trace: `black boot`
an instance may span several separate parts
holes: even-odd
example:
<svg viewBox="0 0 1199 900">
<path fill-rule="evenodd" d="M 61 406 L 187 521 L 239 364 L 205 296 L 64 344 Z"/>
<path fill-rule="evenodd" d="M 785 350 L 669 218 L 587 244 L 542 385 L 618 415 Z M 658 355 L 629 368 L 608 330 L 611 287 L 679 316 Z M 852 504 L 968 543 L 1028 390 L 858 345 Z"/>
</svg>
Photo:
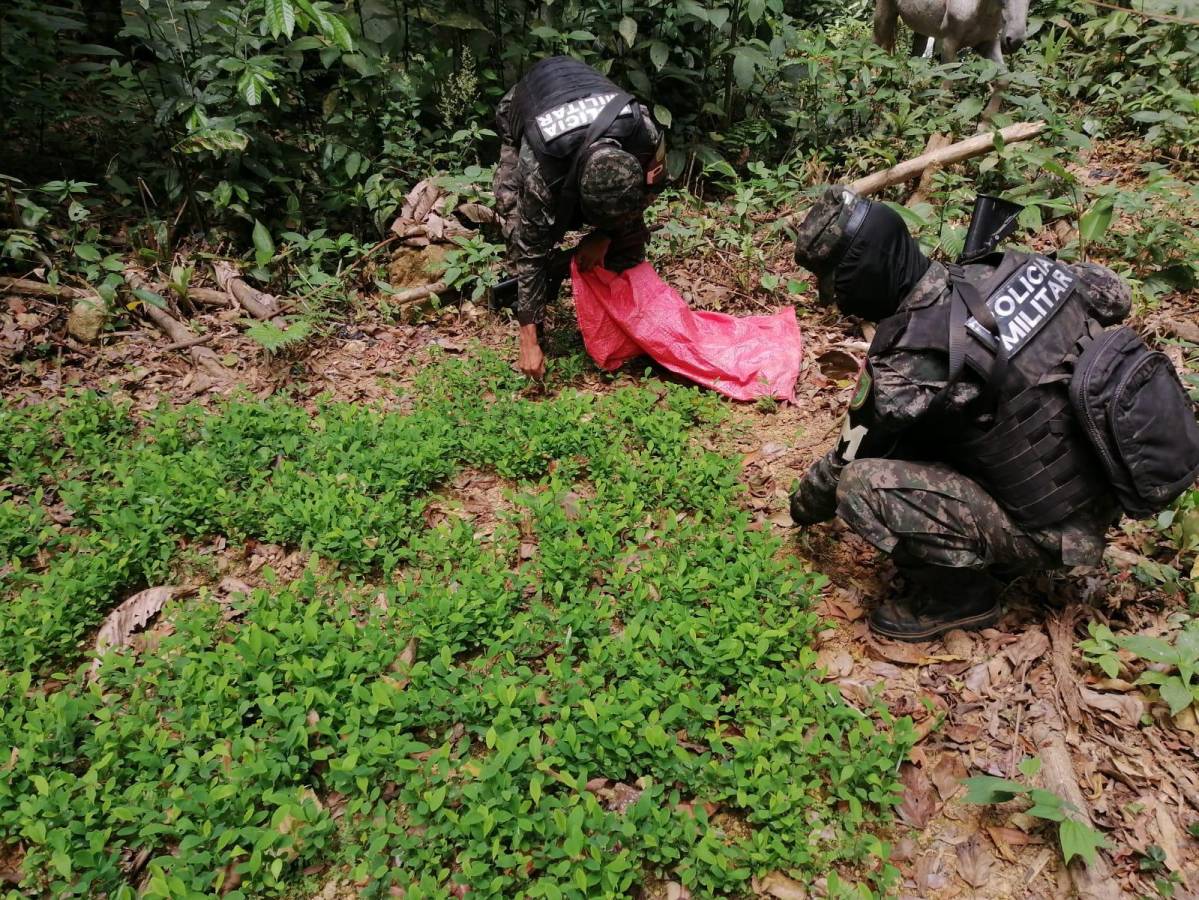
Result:
<svg viewBox="0 0 1199 900">
<path fill-rule="evenodd" d="M 870 626 L 876 633 L 897 640 L 915 642 L 927 641 L 954 629 L 975 630 L 994 624 L 1000 617 L 1002 611 L 999 598 L 1002 583 L 984 573 L 970 570 L 933 567 L 905 568 L 901 570 L 905 581 L 904 591 L 898 596 L 884 600 L 870 615 Z"/>
</svg>

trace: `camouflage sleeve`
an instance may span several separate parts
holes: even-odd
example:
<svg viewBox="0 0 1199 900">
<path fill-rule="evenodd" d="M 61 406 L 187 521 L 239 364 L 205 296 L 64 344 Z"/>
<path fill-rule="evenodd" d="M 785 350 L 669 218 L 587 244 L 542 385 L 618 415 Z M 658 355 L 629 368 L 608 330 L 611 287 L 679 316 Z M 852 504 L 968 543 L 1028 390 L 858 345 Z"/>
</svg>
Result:
<svg viewBox="0 0 1199 900">
<path fill-rule="evenodd" d="M 948 358 L 943 354 L 927 351 L 900 350 L 871 359 L 871 365 L 874 381 L 874 416 L 879 438 L 884 436 L 901 437 L 905 431 L 917 425 L 929 410 L 933 400 L 946 385 L 948 378 Z M 981 396 L 983 387 L 972 370 L 966 369 L 951 390 L 945 412 L 950 415 L 962 412 Z"/>
<path fill-rule="evenodd" d="M 530 147 L 526 144 L 521 147 L 516 165 L 522 181 L 514 215 L 515 221 L 509 241 L 509 263 L 517 280 L 518 292 L 515 315 L 522 326 L 543 321 L 545 305 L 550 301 L 548 270 L 551 257 L 555 247 L 554 232 L 557 199 L 549 187 Z"/>
<path fill-rule="evenodd" d="M 834 448 L 809 468 L 790 499 L 790 511 L 793 521 L 800 525 L 811 525 L 832 519 L 837 511 L 836 491 L 846 462 L 841 458 L 838 448 Z"/>
</svg>

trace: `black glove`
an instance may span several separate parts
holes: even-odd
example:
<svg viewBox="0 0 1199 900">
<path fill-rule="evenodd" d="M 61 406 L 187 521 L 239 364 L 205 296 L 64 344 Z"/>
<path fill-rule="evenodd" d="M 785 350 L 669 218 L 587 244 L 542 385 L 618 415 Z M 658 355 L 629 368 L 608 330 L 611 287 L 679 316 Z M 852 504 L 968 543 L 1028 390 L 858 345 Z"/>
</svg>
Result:
<svg viewBox="0 0 1199 900">
<path fill-rule="evenodd" d="M 832 519 L 836 513 L 836 481 L 830 484 L 821 483 L 821 479 L 813 478 L 810 473 L 802 481 L 790 499 L 790 513 L 795 524 L 803 526 L 812 525 Z"/>
</svg>

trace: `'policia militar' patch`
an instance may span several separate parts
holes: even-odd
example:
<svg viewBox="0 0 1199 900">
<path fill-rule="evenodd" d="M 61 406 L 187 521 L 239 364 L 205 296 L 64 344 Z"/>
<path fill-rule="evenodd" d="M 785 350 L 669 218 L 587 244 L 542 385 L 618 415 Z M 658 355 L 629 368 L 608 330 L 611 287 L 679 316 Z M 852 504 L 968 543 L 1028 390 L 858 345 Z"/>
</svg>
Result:
<svg viewBox="0 0 1199 900">
<path fill-rule="evenodd" d="M 997 346 L 997 336 L 1010 356 L 1015 356 L 1061 308 L 1077 284 L 1077 278 L 1071 269 L 1041 256 L 1031 256 L 985 301 L 997 321 L 999 336 L 993 334 L 972 316 L 968 318 L 966 325 L 976 337 L 993 349 Z"/>
<path fill-rule="evenodd" d="M 537 116 L 536 121 L 543 138 L 547 142 L 566 133 L 591 124 L 610 101 L 617 96 L 614 92 L 586 97 L 565 103 Z M 632 116 L 632 110 L 630 105 L 625 105 L 618 117 Z"/>
</svg>

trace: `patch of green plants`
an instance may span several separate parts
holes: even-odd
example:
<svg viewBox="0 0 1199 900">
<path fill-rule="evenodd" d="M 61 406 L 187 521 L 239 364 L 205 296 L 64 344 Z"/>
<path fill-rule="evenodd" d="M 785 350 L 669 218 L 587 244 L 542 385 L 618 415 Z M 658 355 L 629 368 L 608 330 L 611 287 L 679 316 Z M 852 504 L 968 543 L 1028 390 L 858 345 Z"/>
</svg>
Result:
<svg viewBox="0 0 1199 900">
<path fill-rule="evenodd" d="M 694 438 L 723 419 L 720 402 L 694 389 L 626 387 L 602 396 L 574 391 L 550 374 L 549 397 L 531 401 L 505 359 L 488 356 L 446 359 L 424 371 L 399 413 L 329 403 L 311 411 L 282 402 L 236 400 L 214 410 L 161 408 L 141 417 L 90 393 L 40 408 L 0 408 L 0 457 L 11 492 L 0 500 L 0 540 L 16 568 L 1 582 L 7 614 L 0 628 L 0 745 L 12 748 L 0 779 L 0 845 L 22 864 L 22 891 L 52 895 L 264 897 L 310 893 L 338 872 L 375 898 L 401 887 L 411 896 L 619 897 L 650 876 L 680 881 L 698 896 L 744 895 L 752 878 L 779 869 L 804 882 L 827 875 L 834 896 L 871 896 L 896 878 L 876 829 L 897 801 L 896 769 L 913 741 L 910 721 L 856 711 L 819 677 L 811 637 L 821 626 L 808 604 L 822 578 L 804 572 L 741 506 L 737 459 L 707 451 Z M 306 573 L 289 584 L 265 569 L 263 586 L 233 598 L 208 593 L 168 604 L 154 652 L 110 651 L 93 683 L 84 679 L 89 631 L 115 602 L 142 585 L 171 583 L 195 542 L 214 536 L 276 543 L 310 551 Z M 504 478 L 507 486 L 487 525 L 454 511 L 470 504 L 445 486 L 465 467 Z M 51 499 L 70 512 L 69 525 L 48 514 Z"/>
<path fill-rule="evenodd" d="M 1023 813 L 1056 824 L 1059 844 L 1063 860 L 1068 864 L 1076 855 L 1089 864 L 1094 862 L 1097 849 L 1108 846 L 1101 832 L 1069 814 L 1076 811 L 1070 803 L 1053 792 L 1015 780 L 983 775 L 964 779 L 968 792 L 963 802 L 983 805 L 1009 802 L 1018 797 L 1027 799 L 1031 804 Z M 1026 758 L 1019 764 L 1020 773 L 1028 779 L 1034 778 L 1041 769 L 1041 761 L 1036 758 Z"/>
<path fill-rule="evenodd" d="M 1176 633 L 1172 642 L 1163 638 L 1140 634 L 1116 636 L 1106 625 L 1093 622 L 1088 624 L 1090 638 L 1079 643 L 1085 659 L 1100 668 L 1111 678 L 1117 677 L 1128 665 L 1138 661 L 1146 664 L 1135 683 L 1155 687 L 1161 698 L 1169 707 L 1172 715 L 1177 715 L 1193 704 L 1199 704 L 1199 622 L 1192 621 Z"/>
</svg>

